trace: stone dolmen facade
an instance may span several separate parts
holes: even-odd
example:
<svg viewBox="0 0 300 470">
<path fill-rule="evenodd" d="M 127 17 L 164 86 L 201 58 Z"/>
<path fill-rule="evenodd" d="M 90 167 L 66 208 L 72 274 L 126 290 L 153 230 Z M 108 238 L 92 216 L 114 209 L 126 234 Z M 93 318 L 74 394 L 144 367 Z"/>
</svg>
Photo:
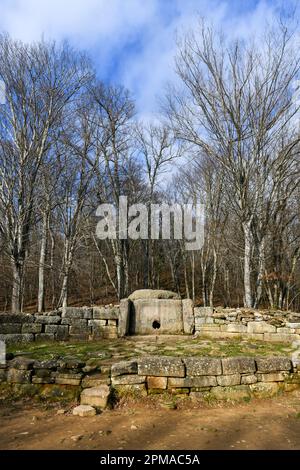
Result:
<svg viewBox="0 0 300 470">
<path fill-rule="evenodd" d="M 203 307 L 195 307 L 191 299 L 180 299 L 175 292 L 156 290 L 139 290 L 122 300 L 119 305 L 115 305 L 87 307 L 69 307 L 40 315 L 36 314 L 18 315 L 0 313 L 0 340 L 8 343 L 55 340 L 107 338 L 123 337 L 127 335 L 175 335 L 182 334 L 189 335 L 194 334 L 218 338 L 235 337 L 244 337 L 250 339 L 277 342 L 292 342 L 300 339 L 300 313 L 276 311 L 260 311 L 252 309 L 235 308 L 231 309 Z"/>
</svg>

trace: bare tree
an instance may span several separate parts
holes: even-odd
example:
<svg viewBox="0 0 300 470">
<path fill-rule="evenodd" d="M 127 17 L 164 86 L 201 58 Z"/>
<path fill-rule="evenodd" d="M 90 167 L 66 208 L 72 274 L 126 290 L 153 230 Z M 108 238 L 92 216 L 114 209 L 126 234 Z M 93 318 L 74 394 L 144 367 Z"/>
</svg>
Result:
<svg viewBox="0 0 300 470">
<path fill-rule="evenodd" d="M 41 169 L 47 157 L 51 143 L 52 133 L 59 123 L 63 109 L 72 99 L 90 75 L 83 58 L 76 56 L 66 43 L 60 47 L 43 42 L 28 46 L 12 40 L 7 36 L 0 36 L 0 75 L 6 86 L 6 104 L 0 110 L 0 233 L 6 239 L 5 247 L 11 259 L 13 274 L 12 312 L 19 312 L 22 308 L 22 295 L 25 263 L 30 245 L 30 235 L 35 219 L 38 184 Z"/>
</svg>

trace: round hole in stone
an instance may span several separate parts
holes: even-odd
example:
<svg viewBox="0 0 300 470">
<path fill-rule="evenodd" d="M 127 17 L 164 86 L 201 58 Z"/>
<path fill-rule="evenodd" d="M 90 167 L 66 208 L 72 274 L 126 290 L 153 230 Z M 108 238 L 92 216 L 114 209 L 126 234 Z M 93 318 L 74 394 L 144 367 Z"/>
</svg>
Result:
<svg viewBox="0 0 300 470">
<path fill-rule="evenodd" d="M 153 329 L 159 329 L 161 325 L 160 326 L 160 322 L 159 322 L 155 320 L 156 321 L 153 321 L 152 325 Z"/>
</svg>

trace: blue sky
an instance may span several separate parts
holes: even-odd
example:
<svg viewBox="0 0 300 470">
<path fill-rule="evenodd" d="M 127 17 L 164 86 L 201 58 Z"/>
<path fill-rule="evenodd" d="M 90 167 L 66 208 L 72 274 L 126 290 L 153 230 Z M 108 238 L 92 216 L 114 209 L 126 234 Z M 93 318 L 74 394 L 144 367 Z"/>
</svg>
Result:
<svg viewBox="0 0 300 470">
<path fill-rule="evenodd" d="M 95 62 L 99 77 L 104 80 L 122 83 L 130 89 L 136 99 L 138 112 L 146 118 L 153 115 L 157 109 L 157 101 L 167 82 L 176 80 L 174 72 L 174 57 L 176 53 L 176 35 L 180 35 L 194 27 L 198 16 L 205 17 L 217 27 L 222 29 L 230 37 L 241 37 L 248 38 L 261 33 L 265 27 L 265 21 L 272 23 L 281 12 L 285 13 L 297 4 L 298 0 L 286 0 L 283 4 L 282 0 L 0 0 L 0 29 L 9 33 L 12 37 L 28 41 L 39 40 L 42 36 L 48 39 L 68 39 L 74 46 L 87 50 Z"/>
</svg>

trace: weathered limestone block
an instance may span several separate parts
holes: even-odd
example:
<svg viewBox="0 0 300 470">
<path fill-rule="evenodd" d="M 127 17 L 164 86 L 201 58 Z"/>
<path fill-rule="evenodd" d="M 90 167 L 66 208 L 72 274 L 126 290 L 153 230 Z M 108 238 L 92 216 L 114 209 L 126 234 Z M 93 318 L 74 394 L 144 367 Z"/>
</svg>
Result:
<svg viewBox="0 0 300 470">
<path fill-rule="evenodd" d="M 256 375 L 254 374 L 251 374 L 247 375 L 242 375 L 241 378 L 241 384 L 249 385 L 252 384 L 256 383 L 258 380 Z"/>
<path fill-rule="evenodd" d="M 275 396 L 280 390 L 284 388 L 284 384 L 281 384 L 277 382 L 276 383 L 258 382 L 254 384 L 249 385 L 252 394 L 256 397 L 261 398 L 265 398 Z"/>
<path fill-rule="evenodd" d="M 210 392 L 211 396 L 212 396 L 219 400 L 240 400 L 251 397 L 250 396 L 250 392 L 249 387 L 248 385 L 235 385 L 237 386 L 227 387 L 220 387 L 222 386 L 213 387 Z"/>
<path fill-rule="evenodd" d="M 123 361 L 113 364 L 111 368 L 111 374 L 112 376 L 116 376 L 132 374 L 137 374 L 138 372 L 138 365 L 136 360 L 132 361 Z"/>
<path fill-rule="evenodd" d="M 212 324 L 208 323 L 204 323 L 206 324 L 200 325 L 202 326 L 198 329 L 204 332 L 205 331 L 213 331 L 220 332 L 221 330 L 221 325 L 213 323 Z"/>
<path fill-rule="evenodd" d="M 285 383 L 296 384 L 300 385 L 300 371 L 298 372 L 292 373 L 287 376 L 285 380 L 287 382 Z"/>
<path fill-rule="evenodd" d="M 103 338 L 108 339 L 114 339 L 118 337 L 117 327 L 116 329 L 116 327 L 108 326 L 104 328 L 102 334 Z"/>
<path fill-rule="evenodd" d="M 83 308 L 71 307 L 66 307 L 64 308 L 63 317 L 66 318 L 75 318 L 82 319 L 84 315 L 84 310 Z"/>
<path fill-rule="evenodd" d="M 292 328 L 282 327 L 278 327 L 277 329 L 277 333 L 284 334 L 288 334 L 288 335 L 292 334 L 296 332 L 296 329 Z"/>
<path fill-rule="evenodd" d="M 170 390 L 173 395 L 180 395 L 178 396 L 185 395 L 189 395 L 190 391 L 190 389 L 188 388 L 171 388 Z"/>
<path fill-rule="evenodd" d="M 107 320 L 114 319 L 118 320 L 119 318 L 119 306 L 108 306 L 106 307 L 102 306 L 100 307 L 93 307 L 93 319 L 100 319 Z"/>
<path fill-rule="evenodd" d="M 167 387 L 167 377 L 162 377 L 148 376 L 147 379 L 147 385 L 148 389 L 166 389 Z"/>
<path fill-rule="evenodd" d="M 255 321 L 253 322 L 249 322 L 247 326 L 247 329 L 248 333 L 276 333 L 276 327 L 267 323 L 268 322 L 262 321 L 258 321 L 260 322 Z"/>
<path fill-rule="evenodd" d="M 103 328 L 106 327 L 107 323 L 108 320 L 94 319 L 88 321 L 88 326 L 93 328 L 96 329 L 100 329 L 98 330 L 103 331 Z"/>
<path fill-rule="evenodd" d="M 135 334 L 178 334 L 183 332 L 182 301 L 173 299 L 168 300 L 164 299 L 139 299 L 133 301 L 133 307 L 131 307 L 131 312 L 130 333 Z"/>
<path fill-rule="evenodd" d="M 294 334 L 274 333 L 265 333 L 264 335 L 264 339 L 265 341 L 278 342 L 287 342 L 289 343 L 296 340 L 300 339 L 300 335 Z"/>
<path fill-rule="evenodd" d="M 206 387 L 217 386 L 217 380 L 215 376 L 205 376 L 189 377 L 190 376 L 183 378 L 169 378 L 168 381 L 168 387 L 171 388 L 179 388 Z"/>
<path fill-rule="evenodd" d="M 221 331 L 224 331 L 236 333 L 247 333 L 247 326 L 242 324 L 234 323 L 230 323 L 232 324 L 225 325 L 221 325 Z"/>
<path fill-rule="evenodd" d="M 111 326 L 116 327 L 117 325 L 117 320 L 113 319 L 108 319 L 107 322 L 108 322 L 108 326 Z"/>
<path fill-rule="evenodd" d="M 82 361 L 78 359 L 70 357 L 65 357 L 59 360 L 58 361 L 58 367 L 62 369 L 70 369 L 72 370 L 77 369 L 81 369 L 85 366 L 85 362 Z"/>
<path fill-rule="evenodd" d="M 128 298 L 132 301 L 142 299 L 180 299 L 180 296 L 176 293 L 171 291 L 165 290 L 145 289 L 141 289 L 133 292 Z"/>
<path fill-rule="evenodd" d="M 190 358 L 184 358 L 183 360 L 185 364 L 186 368 L 186 372 L 187 376 L 194 376 L 221 375 L 222 373 L 221 360 L 219 359 L 207 357 L 192 357 Z"/>
<path fill-rule="evenodd" d="M 193 305 L 193 301 L 190 299 L 184 299 L 183 301 L 182 299 L 182 304 L 183 324 L 183 332 L 186 334 L 192 334 L 194 331 L 194 318 Z"/>
<path fill-rule="evenodd" d="M 31 333 L 35 334 L 43 332 L 42 331 L 42 324 L 40 323 L 26 323 L 22 325 L 22 333 Z"/>
<path fill-rule="evenodd" d="M 32 369 L 35 361 L 33 359 L 29 359 L 24 357 L 15 357 L 10 363 L 10 367 L 15 368 L 13 369 L 27 370 Z"/>
<path fill-rule="evenodd" d="M 27 323 L 33 323 L 34 321 L 34 316 L 30 314 L 13 314 L 1 313 L 0 316 L 0 322 L 1 324 L 6 323 L 22 323 L 20 324 Z"/>
<path fill-rule="evenodd" d="M 239 374 L 246 373 L 251 373 L 255 372 L 256 368 L 254 359 L 247 357 L 230 357 L 226 358 L 222 358 L 222 363 L 223 373 L 226 375 L 234 374 L 239 373 Z"/>
<path fill-rule="evenodd" d="M 79 386 L 81 383 L 82 378 L 82 374 L 72 373 L 65 374 L 61 373 L 57 373 L 55 377 L 55 382 L 56 384 L 67 385 Z"/>
<path fill-rule="evenodd" d="M 240 385 L 241 381 L 241 377 L 240 374 L 234 374 L 230 375 L 225 375 L 217 376 L 217 381 L 218 385 L 223 387 L 226 386 L 231 386 Z"/>
<path fill-rule="evenodd" d="M 59 324 L 61 321 L 61 317 L 59 316 L 53 316 L 41 315 L 37 315 L 35 316 L 35 320 L 37 323 L 46 324 Z"/>
<path fill-rule="evenodd" d="M 185 377 L 185 368 L 183 362 L 178 358 L 167 357 L 153 356 L 149 356 L 138 360 L 138 374 L 141 375 L 179 377 Z"/>
<path fill-rule="evenodd" d="M 292 368 L 292 364 L 289 358 L 285 357 L 260 357 L 262 358 L 257 358 L 255 359 L 257 367 L 258 372 L 265 372 L 290 371 Z"/>
<path fill-rule="evenodd" d="M 204 325 L 215 324 L 215 319 L 211 317 L 195 317 L 195 326 L 200 326 Z"/>
<path fill-rule="evenodd" d="M 123 385 L 140 384 L 145 383 L 146 379 L 146 376 L 139 375 L 135 374 L 129 374 L 131 375 L 113 376 L 111 380 L 113 386 L 116 385 Z"/>
<path fill-rule="evenodd" d="M 76 318 L 68 317 L 64 317 L 63 319 L 62 317 L 61 324 L 64 325 L 69 325 L 74 326 L 80 328 L 78 329 L 82 328 L 82 329 L 88 326 L 88 322 L 89 320 L 82 318 Z"/>
<path fill-rule="evenodd" d="M 139 397 L 143 397 L 147 396 L 147 392 L 146 385 L 144 384 L 134 384 L 130 385 L 116 385 L 115 388 L 119 396 L 129 395 L 130 396 Z"/>
<path fill-rule="evenodd" d="M 102 385 L 98 387 L 87 388 L 82 391 L 80 401 L 81 405 L 86 405 L 95 406 L 96 408 L 105 409 L 107 406 L 110 394 L 110 387 L 106 385 Z"/>
<path fill-rule="evenodd" d="M 82 388 L 86 388 L 97 387 L 101 385 L 111 385 L 111 380 L 109 376 L 108 375 L 100 374 L 94 374 L 92 375 L 88 375 L 83 378 L 81 384 Z"/>
<path fill-rule="evenodd" d="M 32 383 L 35 384 L 53 384 L 55 383 L 55 379 L 54 378 L 49 376 L 45 377 L 32 376 Z"/>
<path fill-rule="evenodd" d="M 88 319 L 88 320 L 93 318 L 93 308 L 85 307 L 83 309 L 83 317 L 84 319 Z"/>
<path fill-rule="evenodd" d="M 22 324 L 20 323 L 0 323 L 0 334 L 14 334 L 21 333 L 22 329 Z"/>
<path fill-rule="evenodd" d="M 212 316 L 214 312 L 212 307 L 194 307 L 194 314 L 195 318 L 200 317 L 207 317 Z"/>
<path fill-rule="evenodd" d="M 39 333 L 38 335 L 37 333 L 35 337 L 36 341 L 54 341 L 55 337 L 54 338 L 54 334 L 48 333 Z"/>
<path fill-rule="evenodd" d="M 34 375 L 40 378 L 49 377 L 51 376 L 52 370 L 53 369 L 34 369 Z"/>
<path fill-rule="evenodd" d="M 262 374 L 258 373 L 257 375 L 258 381 L 267 382 L 283 382 L 287 377 L 289 375 L 288 372 L 276 372 L 272 373 Z"/>
<path fill-rule="evenodd" d="M 69 334 L 72 335 L 79 335 L 86 336 L 91 334 L 91 328 L 86 325 L 86 326 L 75 325 L 71 325 L 69 330 Z"/>
<path fill-rule="evenodd" d="M 3 341 L 7 344 L 15 344 L 28 343 L 34 341 L 34 335 L 32 334 L 0 334 L 0 340 Z"/>
<path fill-rule="evenodd" d="M 251 339 L 256 340 L 254 341 L 260 340 L 258 341 L 263 341 L 264 339 L 264 334 L 262 333 L 247 333 L 246 338 L 250 340 Z"/>
<path fill-rule="evenodd" d="M 87 405 L 79 405 L 73 409 L 73 415 L 82 417 L 86 417 L 95 416 L 96 414 L 96 409 L 91 406 Z"/>
<path fill-rule="evenodd" d="M 290 329 L 300 329 L 300 322 L 286 322 L 285 326 Z"/>
<path fill-rule="evenodd" d="M 10 368 L 7 373 L 7 382 L 12 383 L 30 383 L 31 381 L 32 370 L 28 370 L 20 369 Z"/>
<path fill-rule="evenodd" d="M 58 325 L 46 325 L 45 328 L 45 333 L 56 334 L 58 330 Z"/>
<path fill-rule="evenodd" d="M 68 339 L 69 335 L 69 329 L 68 325 L 59 325 L 57 326 L 56 339 L 62 341 Z"/>
<path fill-rule="evenodd" d="M 34 363 L 33 368 L 36 369 L 50 369 L 52 370 L 57 368 L 58 364 L 57 360 L 53 359 L 49 359 L 51 360 L 35 360 Z"/>
</svg>

